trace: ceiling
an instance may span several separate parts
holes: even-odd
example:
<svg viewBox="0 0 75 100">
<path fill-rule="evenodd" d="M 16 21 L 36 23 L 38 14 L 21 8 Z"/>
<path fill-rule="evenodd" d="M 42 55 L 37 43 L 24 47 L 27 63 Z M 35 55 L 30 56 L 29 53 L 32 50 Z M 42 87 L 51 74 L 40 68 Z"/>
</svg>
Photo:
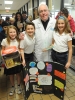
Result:
<svg viewBox="0 0 75 100">
<path fill-rule="evenodd" d="M 0 10 L 5 10 L 5 7 L 10 7 L 11 9 L 9 10 L 18 10 L 19 9 L 29 1 L 30 0 L 0 0 Z M 13 1 L 13 4 L 9 4 L 8 6 L 8 4 L 4 4 L 4 1 Z"/>
<path fill-rule="evenodd" d="M 75 0 L 64 0 L 64 6 L 68 8 L 74 8 L 75 6 Z"/>
<path fill-rule="evenodd" d="M 10 7 L 11 9 L 9 10 L 18 10 L 19 9 L 29 1 L 30 0 L 0 0 L 0 10 L 5 10 L 5 7 Z M 64 5 L 68 8 L 71 7 L 75 7 L 75 0 L 64 0 L 64 3 L 71 4 L 69 5 Z M 10 3 L 10 5 L 6 4 L 4 4 L 4 1 L 13 1 L 13 2 L 12 6 Z M 58 6 L 57 7 L 60 5 L 59 2 L 58 2 L 54 4 L 56 5 L 54 6 Z M 51 1 L 54 2 L 56 1 L 54 0 Z M 61 0 L 56 0 L 58 1 L 59 1 Z M 53 3 L 52 5 L 54 5 Z M 59 4 L 59 5 L 58 5 L 58 4 Z"/>
<path fill-rule="evenodd" d="M 75 9 L 75 0 L 64 0 L 64 7 L 66 7 L 68 9 Z M 60 9 L 61 0 L 57 0 L 57 2 L 54 1 L 56 0 L 52 0 L 52 10 L 57 11 L 61 10 Z"/>
</svg>

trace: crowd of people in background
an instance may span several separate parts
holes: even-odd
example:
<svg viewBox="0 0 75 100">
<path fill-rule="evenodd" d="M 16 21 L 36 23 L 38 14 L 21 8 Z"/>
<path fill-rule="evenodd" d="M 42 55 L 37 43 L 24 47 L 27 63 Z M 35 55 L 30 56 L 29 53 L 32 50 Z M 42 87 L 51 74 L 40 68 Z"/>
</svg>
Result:
<svg viewBox="0 0 75 100">
<path fill-rule="evenodd" d="M 25 24 L 28 22 L 32 22 L 33 19 L 31 15 L 29 16 L 28 16 L 26 11 L 23 11 L 22 14 L 20 12 L 14 13 L 13 13 L 11 18 L 8 16 L 7 15 L 4 21 L 1 17 L 0 20 L 0 44 L 2 40 L 2 39 L 6 37 L 5 31 L 4 30 L 6 29 L 4 28 L 10 25 L 13 25 L 17 28 L 19 32 L 21 32 L 25 31 Z"/>
</svg>

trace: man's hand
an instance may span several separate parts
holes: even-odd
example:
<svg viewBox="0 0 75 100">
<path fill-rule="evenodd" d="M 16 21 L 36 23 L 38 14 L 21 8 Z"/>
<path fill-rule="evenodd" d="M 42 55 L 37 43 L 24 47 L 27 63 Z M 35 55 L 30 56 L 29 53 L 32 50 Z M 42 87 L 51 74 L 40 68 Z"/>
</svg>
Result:
<svg viewBox="0 0 75 100">
<path fill-rule="evenodd" d="M 19 35 L 19 39 L 22 40 L 24 39 L 25 34 L 21 33 Z"/>
</svg>

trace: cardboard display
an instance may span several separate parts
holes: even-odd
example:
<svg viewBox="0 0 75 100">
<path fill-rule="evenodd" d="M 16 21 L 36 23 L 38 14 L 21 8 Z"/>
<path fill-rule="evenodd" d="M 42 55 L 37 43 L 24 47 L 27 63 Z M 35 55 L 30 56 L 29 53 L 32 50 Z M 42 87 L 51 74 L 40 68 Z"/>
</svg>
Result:
<svg viewBox="0 0 75 100">
<path fill-rule="evenodd" d="M 16 66 L 21 64 L 21 60 L 20 55 L 17 48 L 14 46 L 7 48 L 4 50 L 2 50 L 2 56 L 5 63 L 6 68 L 8 69 Z"/>
<path fill-rule="evenodd" d="M 41 62 L 31 62 L 27 64 L 27 66 L 28 68 L 25 67 L 23 70 L 23 73 L 25 73 L 24 82 L 25 80 L 25 96 L 26 94 L 25 98 L 26 97 L 25 99 L 27 100 L 31 93 L 35 93 L 46 94 L 51 94 L 51 93 L 55 95 L 62 100 L 64 99 L 64 88 L 66 76 L 66 72 L 63 65 L 60 64 L 55 62 L 45 62 L 39 61 Z"/>
</svg>

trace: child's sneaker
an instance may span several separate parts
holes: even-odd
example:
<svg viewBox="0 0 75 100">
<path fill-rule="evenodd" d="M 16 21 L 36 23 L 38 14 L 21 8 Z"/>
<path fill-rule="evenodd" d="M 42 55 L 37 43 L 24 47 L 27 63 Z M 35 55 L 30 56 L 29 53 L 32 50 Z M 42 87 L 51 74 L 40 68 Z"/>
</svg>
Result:
<svg viewBox="0 0 75 100">
<path fill-rule="evenodd" d="M 21 86 L 18 86 L 17 93 L 19 94 L 23 93 L 22 92 Z"/>
<path fill-rule="evenodd" d="M 16 88 L 12 87 L 9 94 L 11 96 L 14 94 L 15 90 L 15 89 Z"/>
</svg>

